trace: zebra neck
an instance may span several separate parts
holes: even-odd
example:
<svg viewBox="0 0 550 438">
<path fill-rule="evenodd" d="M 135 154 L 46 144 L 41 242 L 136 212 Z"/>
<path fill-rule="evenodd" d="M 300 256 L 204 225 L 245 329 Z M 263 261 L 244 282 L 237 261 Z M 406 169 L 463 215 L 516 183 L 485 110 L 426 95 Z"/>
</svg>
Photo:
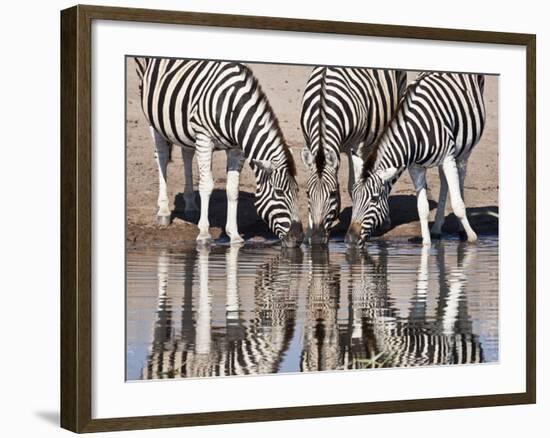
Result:
<svg viewBox="0 0 550 438">
<path fill-rule="evenodd" d="M 407 167 L 406 155 L 402 154 L 403 149 L 406 149 L 391 143 L 387 139 L 383 138 L 377 147 L 373 157 L 374 163 L 371 167 L 371 173 L 375 173 L 384 181 L 385 181 L 390 191 Z"/>
<path fill-rule="evenodd" d="M 244 156 L 250 160 L 259 160 L 275 162 L 283 162 L 287 160 L 288 156 L 288 147 L 276 120 L 273 115 L 267 114 L 261 119 L 247 126 L 246 132 L 239 131 L 233 141 L 242 148 Z"/>
<path fill-rule="evenodd" d="M 290 150 L 283 140 L 279 143 L 265 144 L 264 147 L 267 153 L 261 154 L 250 154 L 245 156 L 249 161 L 254 172 L 256 183 L 256 193 L 258 194 L 259 187 L 261 182 L 265 182 L 264 179 L 269 179 L 269 172 L 262 171 L 261 167 L 254 163 L 257 161 L 261 162 L 262 167 L 269 166 L 272 170 L 276 169 L 286 168 L 290 174 L 295 177 L 296 173 L 295 164 Z"/>
</svg>

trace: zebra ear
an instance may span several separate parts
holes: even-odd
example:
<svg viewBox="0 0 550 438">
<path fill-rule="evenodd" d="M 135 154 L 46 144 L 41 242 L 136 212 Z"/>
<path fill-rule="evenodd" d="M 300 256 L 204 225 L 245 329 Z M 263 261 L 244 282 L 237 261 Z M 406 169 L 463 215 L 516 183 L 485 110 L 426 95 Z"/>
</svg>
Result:
<svg viewBox="0 0 550 438">
<path fill-rule="evenodd" d="M 311 170 L 314 164 L 314 157 L 310 150 L 307 147 L 303 147 L 301 151 L 301 158 L 303 162 L 306 167 L 307 168 Z"/>
<path fill-rule="evenodd" d="M 394 177 L 397 171 L 397 169 L 392 167 L 387 169 L 377 171 L 376 173 L 384 182 L 388 182 L 390 179 Z"/>
<path fill-rule="evenodd" d="M 326 164 L 330 167 L 334 169 L 337 167 L 338 158 L 336 154 L 333 150 L 328 150 L 325 152 L 325 156 Z"/>
<path fill-rule="evenodd" d="M 269 174 L 273 171 L 273 165 L 271 161 L 265 160 L 256 160 L 254 159 L 250 161 L 254 166 L 266 173 Z"/>
</svg>

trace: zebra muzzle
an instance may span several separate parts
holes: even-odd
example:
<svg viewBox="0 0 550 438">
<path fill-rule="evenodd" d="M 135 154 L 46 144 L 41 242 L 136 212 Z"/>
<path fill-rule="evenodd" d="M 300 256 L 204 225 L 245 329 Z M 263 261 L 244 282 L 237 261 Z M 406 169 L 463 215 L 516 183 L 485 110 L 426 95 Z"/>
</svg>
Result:
<svg viewBox="0 0 550 438">
<path fill-rule="evenodd" d="M 314 226 L 311 232 L 310 238 L 309 240 L 312 245 L 323 245 L 327 244 L 328 240 L 328 234 L 324 229 L 322 226 Z"/>
<path fill-rule="evenodd" d="M 304 237 L 303 230 L 301 222 L 297 221 L 292 221 L 290 228 L 287 234 L 282 238 L 282 242 L 285 247 L 292 247 L 299 246 L 302 242 Z"/>
<path fill-rule="evenodd" d="M 345 237 L 345 241 L 346 245 L 351 246 L 357 246 L 360 244 L 361 240 L 361 235 L 360 237 L 361 229 L 361 225 L 357 222 L 352 222 L 349 227 Z"/>
</svg>

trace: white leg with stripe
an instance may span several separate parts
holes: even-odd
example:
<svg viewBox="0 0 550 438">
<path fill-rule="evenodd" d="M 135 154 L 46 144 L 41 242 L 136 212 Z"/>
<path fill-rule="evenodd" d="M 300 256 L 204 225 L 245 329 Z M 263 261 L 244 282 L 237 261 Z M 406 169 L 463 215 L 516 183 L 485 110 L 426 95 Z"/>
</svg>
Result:
<svg viewBox="0 0 550 438">
<path fill-rule="evenodd" d="M 235 148 L 227 151 L 227 181 L 226 185 L 227 203 L 227 213 L 226 232 L 230 239 L 232 244 L 239 244 L 245 241 L 239 234 L 237 223 L 237 215 L 239 188 L 240 173 L 244 163 L 244 155 L 240 149 Z"/>
<path fill-rule="evenodd" d="M 212 330 L 211 315 L 212 303 L 209 285 L 209 257 L 210 249 L 206 247 L 199 248 L 198 265 L 199 287 L 199 293 L 196 314 L 196 353 L 200 355 L 206 355 L 210 353 L 211 349 L 211 328 Z"/>
<path fill-rule="evenodd" d="M 199 229 L 199 234 L 196 241 L 201 244 L 207 244 L 212 240 L 209 231 L 209 221 L 208 217 L 210 197 L 213 189 L 214 184 L 212 172 L 212 155 L 214 148 L 213 143 L 209 137 L 203 134 L 197 134 L 197 146 L 196 150 L 200 176 L 199 183 L 199 190 L 201 202 L 200 218 L 198 223 Z"/>
<path fill-rule="evenodd" d="M 240 246 L 235 245 L 231 245 L 226 253 L 226 280 L 227 284 L 226 291 L 226 321 L 228 325 L 236 326 L 239 322 L 239 311 L 240 307 L 238 279 L 238 257 Z"/>
<path fill-rule="evenodd" d="M 430 232 L 434 235 L 440 235 L 445 218 L 445 211 L 446 203 L 448 192 L 448 186 L 442 166 L 438 167 L 440 183 L 440 188 L 438 204 L 437 210 L 434 223 Z"/>
<path fill-rule="evenodd" d="M 154 128 L 150 127 L 151 135 L 155 143 L 156 153 L 155 151 L 155 156 L 158 168 L 159 178 L 159 187 L 157 203 L 158 204 L 157 221 L 158 225 L 169 225 L 171 218 L 171 212 L 169 207 L 169 203 L 167 191 L 167 166 L 170 156 L 170 145 Z"/>
<path fill-rule="evenodd" d="M 414 184 L 417 195 L 417 208 L 420 221 L 423 244 L 426 245 L 431 245 L 431 240 L 428 224 L 429 212 L 429 205 L 427 197 L 426 182 L 426 168 L 419 166 L 411 166 L 409 169 L 410 176 Z"/>
<path fill-rule="evenodd" d="M 465 180 L 467 169 L 467 158 L 464 159 L 458 160 L 457 161 L 457 167 L 459 179 L 460 191 L 461 197 L 465 204 L 464 188 Z M 464 232 L 464 229 L 462 223 L 459 223 L 459 232 Z"/>
<path fill-rule="evenodd" d="M 477 240 L 477 236 L 471 227 L 467 218 L 465 205 L 460 192 L 460 187 L 459 176 L 455 159 L 453 156 L 445 158 L 443 163 L 443 167 L 449 188 L 450 198 L 453 211 L 461 223 L 466 233 L 469 242 L 474 242 Z"/>
</svg>

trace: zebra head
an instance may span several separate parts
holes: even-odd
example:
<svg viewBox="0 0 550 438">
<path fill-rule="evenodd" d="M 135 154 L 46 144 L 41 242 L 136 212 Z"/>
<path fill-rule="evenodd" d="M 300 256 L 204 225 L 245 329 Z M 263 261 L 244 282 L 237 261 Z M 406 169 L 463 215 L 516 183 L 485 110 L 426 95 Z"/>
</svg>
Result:
<svg viewBox="0 0 550 438">
<path fill-rule="evenodd" d="M 299 246 L 303 239 L 303 231 L 301 222 L 299 218 L 298 201 L 298 185 L 295 178 L 294 163 L 287 158 L 275 161 L 263 160 L 250 160 L 255 172 L 257 185 L 255 204 L 258 214 L 268 225 L 274 234 L 281 239 L 283 246 L 288 247 Z"/>
<path fill-rule="evenodd" d="M 340 193 L 338 179 L 338 171 L 339 157 L 334 151 L 330 150 L 325 151 L 320 147 L 315 157 L 307 146 L 302 149 L 301 157 L 310 174 L 306 184 L 308 201 L 308 228 L 306 234 L 311 244 L 326 244 L 328 241 L 329 232 L 338 219 L 340 210 Z"/>
<path fill-rule="evenodd" d="M 369 173 L 363 178 L 359 179 L 353 187 L 352 196 L 352 216 L 350 225 L 346 234 L 345 241 L 348 246 L 357 246 L 362 247 L 376 229 L 382 226 L 389 217 L 389 205 L 388 203 L 389 191 L 388 183 L 378 173 Z"/>
</svg>

